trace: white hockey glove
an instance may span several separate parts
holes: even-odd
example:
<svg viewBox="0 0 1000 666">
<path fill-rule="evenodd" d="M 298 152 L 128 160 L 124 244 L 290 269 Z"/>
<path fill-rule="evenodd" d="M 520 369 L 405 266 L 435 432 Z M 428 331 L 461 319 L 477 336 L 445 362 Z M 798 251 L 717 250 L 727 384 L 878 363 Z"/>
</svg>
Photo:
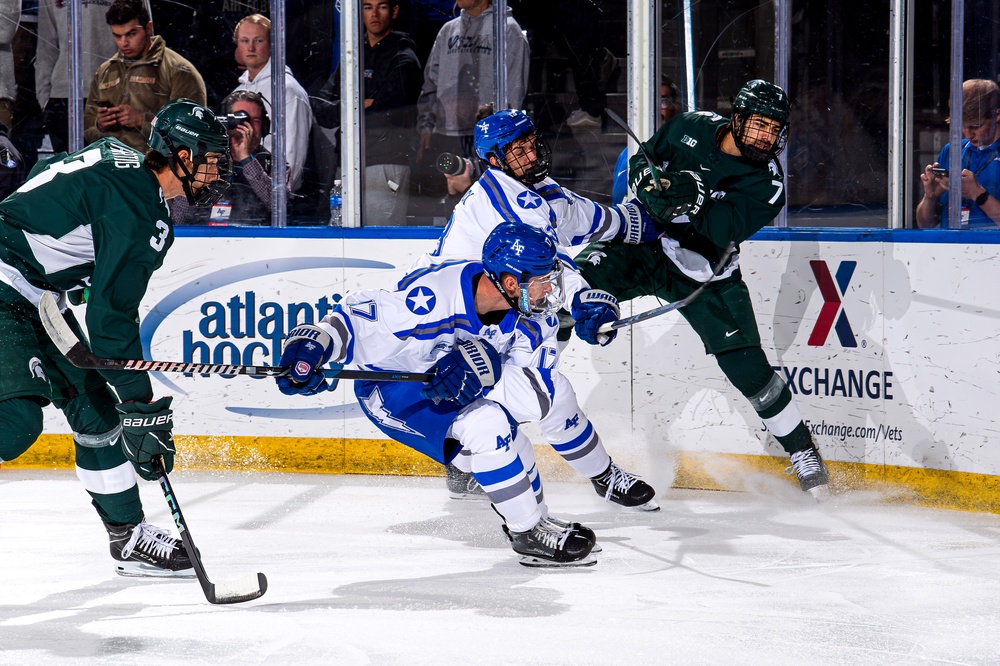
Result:
<svg viewBox="0 0 1000 666">
<path fill-rule="evenodd" d="M 469 404 L 480 397 L 486 389 L 491 388 L 499 381 L 502 370 L 502 362 L 499 354 L 489 343 L 477 339 L 459 341 L 451 351 L 440 359 L 434 367 L 435 376 L 421 392 L 422 396 L 437 403 L 443 400 L 454 402 L 461 407 Z"/>
</svg>

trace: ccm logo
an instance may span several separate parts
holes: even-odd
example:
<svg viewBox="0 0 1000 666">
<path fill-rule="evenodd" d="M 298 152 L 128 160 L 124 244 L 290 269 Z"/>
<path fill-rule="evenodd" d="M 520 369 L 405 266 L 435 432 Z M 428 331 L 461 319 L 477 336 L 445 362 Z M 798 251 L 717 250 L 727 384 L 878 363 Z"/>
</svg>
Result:
<svg viewBox="0 0 1000 666">
<path fill-rule="evenodd" d="M 123 419 L 122 423 L 123 427 L 139 428 L 142 427 L 149 427 L 168 424 L 172 422 L 172 413 L 160 415 L 153 417 L 128 417 Z"/>
</svg>

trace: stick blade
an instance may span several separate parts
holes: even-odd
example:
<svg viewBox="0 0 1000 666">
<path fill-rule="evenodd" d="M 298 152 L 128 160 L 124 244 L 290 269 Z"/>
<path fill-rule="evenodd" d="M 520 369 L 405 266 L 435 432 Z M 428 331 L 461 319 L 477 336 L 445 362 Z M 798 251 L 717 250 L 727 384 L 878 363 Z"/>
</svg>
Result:
<svg viewBox="0 0 1000 666">
<path fill-rule="evenodd" d="M 238 579 L 211 584 L 211 588 L 206 595 L 209 602 L 215 604 L 228 604 L 245 602 L 259 598 L 264 595 L 267 590 L 267 579 L 263 573 L 257 573 L 248 575 Z"/>
<path fill-rule="evenodd" d="M 80 342 L 61 314 L 58 304 L 51 292 L 43 292 L 39 301 L 38 310 L 40 319 L 49 336 L 63 354 L 67 355 L 72 348 Z"/>
</svg>

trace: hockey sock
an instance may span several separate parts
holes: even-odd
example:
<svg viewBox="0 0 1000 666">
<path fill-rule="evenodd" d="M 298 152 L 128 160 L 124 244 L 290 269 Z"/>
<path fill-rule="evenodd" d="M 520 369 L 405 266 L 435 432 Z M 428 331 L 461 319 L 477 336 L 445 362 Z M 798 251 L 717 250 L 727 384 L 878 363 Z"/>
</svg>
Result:
<svg viewBox="0 0 1000 666">
<path fill-rule="evenodd" d="M 608 468 L 611 459 L 594 427 L 580 407 L 574 390 L 568 379 L 559 373 L 553 371 L 552 378 L 554 386 L 552 405 L 546 416 L 539 421 L 539 426 L 550 444 L 563 459 L 585 478 L 591 478 L 600 474 Z"/>
<path fill-rule="evenodd" d="M 450 436 L 457 438 L 471 454 L 472 472 L 499 514 L 503 516 L 509 528 L 516 532 L 528 531 L 537 524 L 542 515 L 528 472 L 528 467 L 534 467 L 533 455 L 527 466 L 518 454 L 516 439 L 517 431 L 511 424 L 506 411 L 498 403 L 482 400 L 475 403 L 457 417 L 451 428 Z"/>
<path fill-rule="evenodd" d="M 102 440 L 100 436 L 76 436 L 75 441 L 77 476 L 93 499 L 93 505 L 104 522 L 122 524 L 135 524 L 143 521 L 143 513 L 134 468 L 124 455 L 113 432 Z M 110 442 L 102 446 L 94 446 L 100 441 Z M 82 439 L 86 445 L 80 444 Z"/>
<path fill-rule="evenodd" d="M 801 414 L 786 383 L 773 371 L 761 347 L 753 347 L 724 352 L 716 355 L 717 362 L 729 380 L 749 401 L 767 428 L 787 452 L 792 453 L 808 446 L 810 442 L 808 430 L 802 420 Z"/>
<path fill-rule="evenodd" d="M 0 461 L 10 461 L 17 458 L 26 451 L 37 439 L 43 430 L 43 414 L 41 405 L 32 398 L 17 398 L 0 401 Z"/>
<path fill-rule="evenodd" d="M 547 516 L 547 510 L 544 500 L 544 493 L 540 476 L 538 472 L 534 454 L 533 447 L 529 439 L 520 430 L 515 434 L 514 444 L 519 457 L 526 470 L 527 475 L 537 502 L 542 511 L 542 517 Z"/>
</svg>

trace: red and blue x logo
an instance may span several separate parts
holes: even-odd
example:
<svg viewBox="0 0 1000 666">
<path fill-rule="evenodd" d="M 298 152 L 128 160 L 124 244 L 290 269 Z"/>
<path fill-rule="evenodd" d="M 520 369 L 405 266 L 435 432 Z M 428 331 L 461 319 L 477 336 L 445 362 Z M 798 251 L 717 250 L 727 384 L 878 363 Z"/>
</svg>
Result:
<svg viewBox="0 0 1000 666">
<path fill-rule="evenodd" d="M 825 260 L 812 260 L 810 264 L 824 302 L 815 326 L 808 340 L 808 346 L 824 346 L 831 328 L 835 328 L 842 347 L 857 347 L 857 341 L 842 306 L 842 300 L 857 265 L 856 261 L 842 261 L 837 270 L 835 284 Z"/>
</svg>

